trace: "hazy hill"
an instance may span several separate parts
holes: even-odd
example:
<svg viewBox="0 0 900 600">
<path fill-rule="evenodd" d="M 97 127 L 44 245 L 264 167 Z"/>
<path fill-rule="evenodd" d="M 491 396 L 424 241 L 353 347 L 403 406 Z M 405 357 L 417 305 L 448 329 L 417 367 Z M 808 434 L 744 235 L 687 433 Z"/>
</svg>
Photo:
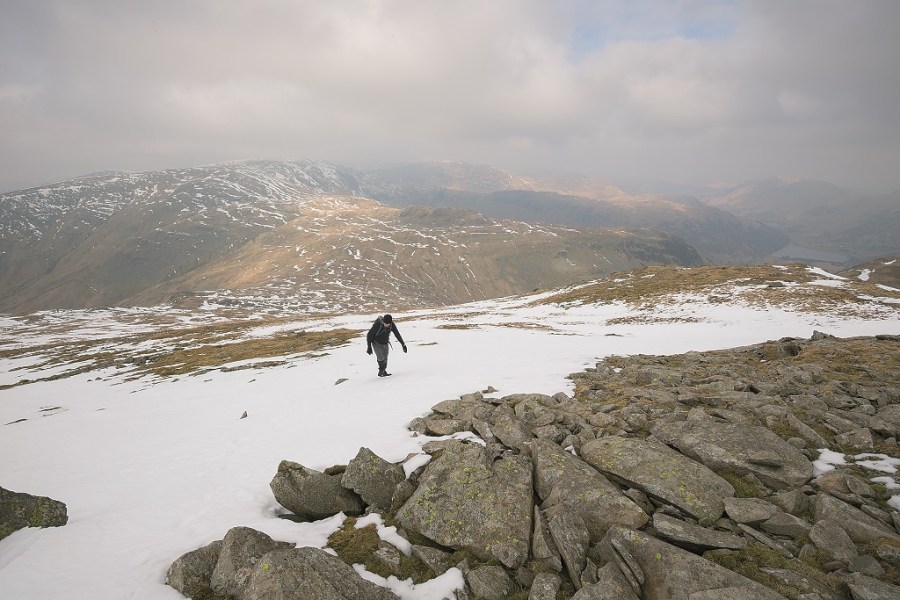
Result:
<svg viewBox="0 0 900 600">
<path fill-rule="evenodd" d="M 403 210 L 362 198 L 361 173 L 321 163 L 250 161 L 199 168 L 147 173 L 94 176 L 0 196 L 0 311 L 21 313 L 42 309 L 154 304 L 162 301 L 200 302 L 214 296 L 246 303 L 261 295 L 268 299 L 289 295 L 301 310 L 330 310 L 389 304 L 404 307 L 455 303 L 565 284 L 628 268 L 659 263 L 698 265 L 702 258 L 685 242 L 659 232 L 590 230 L 492 220 L 465 211 L 418 208 Z"/>
<path fill-rule="evenodd" d="M 900 250 L 900 237 L 896 236 L 900 228 L 900 192 L 882 195 L 866 195 L 852 192 L 826 182 L 775 178 L 769 178 L 750 182 L 725 190 L 709 198 L 707 204 L 778 228 L 789 235 L 794 245 L 820 251 L 843 254 L 846 264 L 897 254 Z"/>
<path fill-rule="evenodd" d="M 403 206 L 418 204 L 471 209 L 492 217 L 590 227 L 626 228 L 647 227 L 661 230 L 684 239 L 710 261 L 717 263 L 738 263 L 759 261 L 789 243 L 788 236 L 770 226 L 702 203 L 690 196 L 670 196 L 655 194 L 631 194 L 610 183 L 579 175 L 561 175 L 530 177 L 510 174 L 498 169 L 456 162 L 442 162 L 410 165 L 377 171 L 364 185 L 366 194 L 388 204 Z"/>
</svg>

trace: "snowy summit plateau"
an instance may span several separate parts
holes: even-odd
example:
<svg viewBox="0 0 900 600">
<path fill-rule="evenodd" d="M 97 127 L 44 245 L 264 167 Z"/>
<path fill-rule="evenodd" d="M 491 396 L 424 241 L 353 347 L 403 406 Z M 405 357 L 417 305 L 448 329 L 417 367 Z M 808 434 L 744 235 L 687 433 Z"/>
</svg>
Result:
<svg viewBox="0 0 900 600">
<path fill-rule="evenodd" d="M 900 296 L 896 240 L 886 234 L 894 206 L 882 198 L 838 204 L 849 192 L 778 179 L 675 195 L 574 176 L 531 176 L 465 163 L 431 163 L 364 171 L 318 161 L 244 161 L 148 173 L 102 173 L 0 196 L 0 597 L 15 599 L 98 598 L 143 600 L 288 598 L 442 600 L 483 599 L 888 599 L 900 593 Z M 390 377 L 378 377 L 364 337 L 375 317 L 391 312 L 409 352 L 393 344 Z M 807 193 L 827 188 L 823 203 L 762 203 L 764 195 Z M 864 212 L 874 225 L 858 240 L 850 224 Z"/>
</svg>

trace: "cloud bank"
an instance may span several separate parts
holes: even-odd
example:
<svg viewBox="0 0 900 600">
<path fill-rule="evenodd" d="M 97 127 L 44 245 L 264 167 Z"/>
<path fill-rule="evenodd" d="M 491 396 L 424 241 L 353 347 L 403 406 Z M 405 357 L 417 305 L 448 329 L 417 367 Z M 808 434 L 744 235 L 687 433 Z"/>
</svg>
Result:
<svg viewBox="0 0 900 600">
<path fill-rule="evenodd" d="M 899 3 L 893 0 L 629 1 L 456 0 L 347 0 L 333 3 L 308 0 L 158 0 L 4 1 L 0 35 L 0 191 L 107 169 L 144 170 L 249 158 L 313 158 L 366 166 L 386 162 L 457 159 L 514 168 L 566 169 L 609 178 L 641 176 L 699 182 L 746 179 L 782 174 L 888 190 L 900 188 L 900 83 Z"/>
</svg>

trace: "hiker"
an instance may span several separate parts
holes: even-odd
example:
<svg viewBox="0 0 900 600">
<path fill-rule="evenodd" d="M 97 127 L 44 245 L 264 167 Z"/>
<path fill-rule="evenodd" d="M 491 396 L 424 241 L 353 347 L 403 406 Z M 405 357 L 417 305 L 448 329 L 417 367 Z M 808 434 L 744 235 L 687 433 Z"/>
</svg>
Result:
<svg viewBox="0 0 900 600">
<path fill-rule="evenodd" d="M 367 335 L 367 354 L 371 355 L 374 351 L 379 369 L 378 374 L 379 378 L 392 375 L 386 371 L 388 356 L 390 348 L 389 339 L 391 331 L 401 344 L 403 352 L 407 353 L 407 348 L 390 314 L 386 314 L 382 317 L 378 317 L 369 331 Z"/>
</svg>

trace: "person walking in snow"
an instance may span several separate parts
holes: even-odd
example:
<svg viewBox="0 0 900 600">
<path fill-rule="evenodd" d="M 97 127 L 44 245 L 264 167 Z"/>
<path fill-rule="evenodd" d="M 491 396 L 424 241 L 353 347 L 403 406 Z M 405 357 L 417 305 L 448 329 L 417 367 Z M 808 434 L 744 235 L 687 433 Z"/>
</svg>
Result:
<svg viewBox="0 0 900 600">
<path fill-rule="evenodd" d="M 374 351 L 377 361 L 379 369 L 378 376 L 383 377 L 392 375 L 386 371 L 390 348 L 389 339 L 391 332 L 392 332 L 401 345 L 403 352 L 407 353 L 407 348 L 390 314 L 386 314 L 376 319 L 372 327 L 367 334 L 367 354 L 371 355 Z"/>
</svg>

